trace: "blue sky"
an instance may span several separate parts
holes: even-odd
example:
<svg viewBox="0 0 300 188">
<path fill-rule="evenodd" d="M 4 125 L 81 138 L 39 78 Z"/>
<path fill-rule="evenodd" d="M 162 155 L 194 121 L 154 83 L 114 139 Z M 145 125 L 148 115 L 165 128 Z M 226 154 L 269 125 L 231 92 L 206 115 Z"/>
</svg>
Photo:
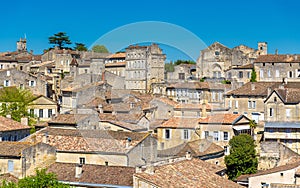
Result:
<svg viewBox="0 0 300 188">
<path fill-rule="evenodd" d="M 177 25 L 186 29 L 198 36 L 207 46 L 216 41 L 218 41 L 229 47 L 233 47 L 238 45 L 243 44 L 256 48 L 258 41 L 268 41 L 269 53 L 274 53 L 275 49 L 279 49 L 279 53 L 300 53 L 300 14 L 298 1 L 271 0 L 261 1 L 257 0 L 247 1 L 224 0 L 204 1 L 176 1 L 162 1 L 157 0 L 147 1 L 93 1 L 89 0 L 81 1 L 58 0 L 44 1 L 16 0 L 1 2 L 1 8 L 0 51 L 14 51 L 16 47 L 15 42 L 26 34 L 28 41 L 28 50 L 32 49 L 36 53 L 42 53 L 42 50 L 51 46 L 48 42 L 48 37 L 60 31 L 64 31 L 69 35 L 72 42 L 79 42 L 84 43 L 88 46 L 92 45 L 99 37 L 121 26 L 132 23 L 146 21 L 158 21 L 165 22 Z M 175 50 L 165 49 L 168 59 L 181 59 L 186 57 Z"/>
</svg>

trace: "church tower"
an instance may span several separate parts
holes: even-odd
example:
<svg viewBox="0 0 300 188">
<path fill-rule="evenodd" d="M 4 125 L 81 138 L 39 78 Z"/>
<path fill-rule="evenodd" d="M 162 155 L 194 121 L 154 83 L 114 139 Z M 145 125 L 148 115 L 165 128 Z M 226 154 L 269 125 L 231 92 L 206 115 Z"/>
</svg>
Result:
<svg viewBox="0 0 300 188">
<path fill-rule="evenodd" d="M 20 53 L 24 52 L 27 52 L 27 43 L 26 38 L 22 39 L 21 37 L 19 41 L 17 41 L 17 52 L 22 52 Z"/>
</svg>

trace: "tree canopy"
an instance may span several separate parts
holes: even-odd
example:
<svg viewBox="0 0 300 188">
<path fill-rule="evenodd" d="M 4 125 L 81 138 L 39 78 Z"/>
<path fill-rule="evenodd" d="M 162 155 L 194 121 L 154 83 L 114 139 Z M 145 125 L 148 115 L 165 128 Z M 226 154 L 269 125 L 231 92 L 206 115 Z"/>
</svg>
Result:
<svg viewBox="0 0 300 188">
<path fill-rule="evenodd" d="M 194 61 L 190 60 L 177 60 L 173 63 L 176 65 L 185 64 L 196 64 Z"/>
<path fill-rule="evenodd" d="M 257 82 L 257 81 L 256 78 L 257 80 L 257 75 L 255 69 L 256 68 L 253 68 L 251 74 L 250 82 Z"/>
<path fill-rule="evenodd" d="M 0 109 L 0 115 L 3 116 L 11 115 L 11 118 L 16 121 L 20 122 L 22 117 L 28 117 L 32 116 L 28 113 L 28 107 L 32 101 L 35 97 L 34 96 L 31 92 L 30 90 L 15 88 L 17 87 L 5 87 L 1 89 L 0 90 L 0 104 L 1 102 Z"/>
<path fill-rule="evenodd" d="M 68 188 L 71 186 L 58 182 L 58 181 L 55 174 L 46 172 L 46 169 L 42 169 L 40 170 L 36 170 L 36 174 L 35 176 L 31 176 L 20 179 L 18 183 L 12 183 L 2 182 L 1 188 Z"/>
<path fill-rule="evenodd" d="M 96 45 L 92 47 L 92 51 L 99 53 L 109 53 L 108 49 L 103 45 Z"/>
<path fill-rule="evenodd" d="M 256 154 L 254 141 L 250 135 L 246 134 L 240 134 L 242 135 L 235 136 L 229 141 L 230 149 L 230 155 L 226 156 L 225 158 L 225 162 L 229 179 L 233 180 L 237 178 L 239 176 L 243 174 L 249 174 L 256 173 L 258 164 L 258 161 L 256 157 Z"/>
<path fill-rule="evenodd" d="M 86 44 L 80 43 L 75 43 L 75 45 L 74 50 L 83 51 L 87 51 L 88 50 L 86 46 L 84 45 Z"/>
<path fill-rule="evenodd" d="M 59 32 L 55 34 L 54 35 L 49 37 L 48 40 L 49 38 L 49 43 L 52 44 L 56 45 L 61 49 L 66 45 L 72 44 L 71 39 L 70 41 L 69 36 L 67 36 L 65 32 Z"/>
</svg>

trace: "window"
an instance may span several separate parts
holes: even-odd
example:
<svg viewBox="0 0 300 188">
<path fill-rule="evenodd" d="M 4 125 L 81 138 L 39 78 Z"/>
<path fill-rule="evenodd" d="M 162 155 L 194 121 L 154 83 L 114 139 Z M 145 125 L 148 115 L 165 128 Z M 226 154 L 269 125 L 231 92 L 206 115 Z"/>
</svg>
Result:
<svg viewBox="0 0 300 188">
<path fill-rule="evenodd" d="M 269 69 L 267 72 L 269 79 L 271 76 L 271 71 Z"/>
<path fill-rule="evenodd" d="M 219 140 L 219 135 L 218 131 L 214 131 L 214 140 L 217 141 Z"/>
<path fill-rule="evenodd" d="M 269 116 L 272 117 L 273 115 L 273 109 L 271 107 L 269 110 Z"/>
<path fill-rule="evenodd" d="M 29 115 L 33 117 L 34 115 L 34 109 L 30 109 L 29 113 L 31 114 Z"/>
<path fill-rule="evenodd" d="M 243 72 L 241 71 L 239 71 L 239 78 L 243 78 Z"/>
<path fill-rule="evenodd" d="M 293 78 L 293 72 L 291 71 L 289 71 L 289 78 Z"/>
<path fill-rule="evenodd" d="M 252 101 L 252 108 L 255 109 L 256 107 L 256 101 Z"/>
<path fill-rule="evenodd" d="M 85 164 L 85 158 L 84 157 L 80 157 L 79 160 L 80 160 L 80 164 Z"/>
<path fill-rule="evenodd" d="M 251 76 L 251 72 L 247 72 L 247 78 L 250 78 Z"/>
<path fill-rule="evenodd" d="M 290 115 L 291 109 L 286 109 L 286 117 L 289 118 L 290 118 Z"/>
<path fill-rule="evenodd" d="M 209 131 L 205 131 L 204 134 L 205 134 L 205 138 L 206 140 L 209 136 Z"/>
<path fill-rule="evenodd" d="M 277 102 L 277 97 L 274 97 L 274 102 Z"/>
<path fill-rule="evenodd" d="M 52 109 L 48 109 L 48 118 L 51 118 L 52 116 L 52 112 L 53 114 Z"/>
<path fill-rule="evenodd" d="M 10 76 L 10 70 L 7 70 L 7 76 Z"/>
<path fill-rule="evenodd" d="M 232 100 L 230 100 L 229 103 L 229 108 L 233 107 L 232 106 Z"/>
<path fill-rule="evenodd" d="M 170 131 L 171 133 L 170 129 L 166 129 L 165 132 L 165 139 L 170 139 L 171 137 Z"/>
<path fill-rule="evenodd" d="M 260 70 L 260 77 L 263 78 L 264 77 L 264 73 L 263 70 Z"/>
<path fill-rule="evenodd" d="M 215 55 L 218 56 L 220 55 L 220 52 L 219 51 L 215 51 Z"/>
<path fill-rule="evenodd" d="M 180 73 L 179 72 L 178 77 L 180 80 L 184 80 L 185 78 L 185 73 Z"/>
<path fill-rule="evenodd" d="M 238 101 L 235 101 L 235 108 L 238 108 Z"/>
<path fill-rule="evenodd" d="M 30 87 L 34 87 L 36 85 L 35 82 L 36 81 L 31 80 L 30 82 L 29 80 L 29 85 Z"/>
<path fill-rule="evenodd" d="M 43 109 L 39 109 L 39 117 L 42 118 L 43 116 Z"/>
<path fill-rule="evenodd" d="M 4 86 L 6 87 L 10 86 L 10 80 L 4 80 Z"/>
<path fill-rule="evenodd" d="M 183 138 L 184 140 L 188 140 L 190 138 L 189 131 L 190 130 L 184 129 L 183 132 Z"/>
<path fill-rule="evenodd" d="M 224 132 L 223 134 L 224 138 L 224 141 L 228 141 L 228 132 Z"/>
<path fill-rule="evenodd" d="M 88 71 L 87 68 L 86 70 L 85 68 L 84 71 L 87 75 Z"/>
<path fill-rule="evenodd" d="M 19 87 L 20 89 L 24 89 L 24 84 L 20 84 Z"/>
<path fill-rule="evenodd" d="M 216 97 L 216 94 L 213 90 L 212 95 L 212 101 L 215 101 Z"/>
<path fill-rule="evenodd" d="M 8 160 L 8 172 L 13 172 L 14 170 L 14 162 L 12 160 Z"/>
<path fill-rule="evenodd" d="M 252 101 L 248 101 L 248 109 L 252 108 Z"/>
<path fill-rule="evenodd" d="M 279 70 L 276 70 L 275 73 L 275 77 L 277 77 L 278 79 L 279 75 Z"/>
<path fill-rule="evenodd" d="M 229 155 L 229 146 L 224 146 L 225 154 L 225 155 Z"/>
</svg>

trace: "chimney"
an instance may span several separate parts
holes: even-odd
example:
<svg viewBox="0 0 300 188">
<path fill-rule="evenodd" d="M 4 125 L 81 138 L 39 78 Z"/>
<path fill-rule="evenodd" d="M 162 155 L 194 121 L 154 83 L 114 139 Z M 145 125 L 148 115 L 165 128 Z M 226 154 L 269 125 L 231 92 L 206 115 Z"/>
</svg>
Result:
<svg viewBox="0 0 300 188">
<path fill-rule="evenodd" d="M 191 154 L 189 151 L 187 151 L 185 157 L 187 160 L 191 160 L 192 159 Z"/>
<path fill-rule="evenodd" d="M 99 113 L 102 114 L 103 112 L 103 106 L 104 105 L 100 104 L 98 106 Z"/>
<path fill-rule="evenodd" d="M 128 149 L 130 147 L 131 139 L 129 136 L 126 140 L 126 148 Z"/>
<path fill-rule="evenodd" d="M 142 167 L 140 166 L 136 166 L 135 169 L 135 173 L 142 173 Z"/>
<path fill-rule="evenodd" d="M 49 142 L 49 136 L 47 132 L 45 133 L 44 134 L 42 138 L 42 142 L 48 144 Z"/>
<path fill-rule="evenodd" d="M 11 119 L 11 115 L 9 114 L 7 114 L 6 117 L 7 118 Z"/>
<path fill-rule="evenodd" d="M 251 89 L 252 91 L 255 90 L 255 85 L 252 81 L 251 83 Z"/>
<path fill-rule="evenodd" d="M 21 124 L 27 126 L 28 126 L 28 118 L 26 117 L 22 117 L 21 120 Z"/>
<path fill-rule="evenodd" d="M 75 171 L 75 178 L 80 178 L 82 174 L 82 164 L 76 164 Z"/>
<path fill-rule="evenodd" d="M 147 164 L 145 172 L 149 174 L 154 174 L 154 165 L 152 164 L 148 165 Z"/>
</svg>

